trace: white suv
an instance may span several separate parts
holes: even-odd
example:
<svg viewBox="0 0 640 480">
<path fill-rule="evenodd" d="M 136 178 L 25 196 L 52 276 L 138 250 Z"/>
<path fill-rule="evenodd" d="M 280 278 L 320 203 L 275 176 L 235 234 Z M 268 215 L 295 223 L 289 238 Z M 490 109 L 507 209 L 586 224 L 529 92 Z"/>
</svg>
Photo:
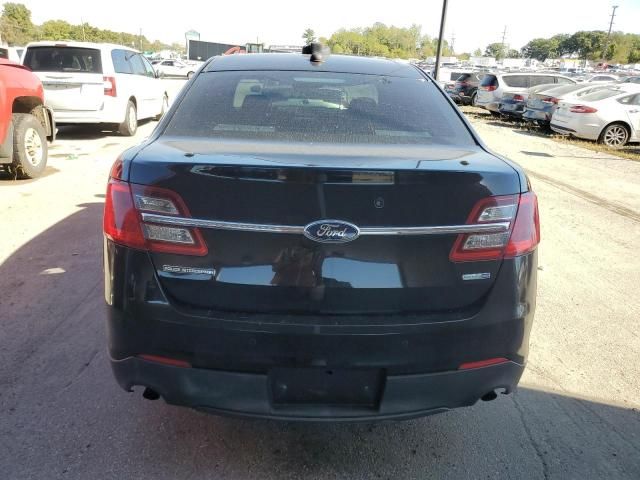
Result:
<svg viewBox="0 0 640 480">
<path fill-rule="evenodd" d="M 107 44 L 80 42 L 59 42 L 44 41 L 27 44 L 22 63 L 29 67 L 42 81 L 45 92 L 45 102 L 54 112 L 57 124 L 110 124 L 127 137 L 135 134 L 139 120 L 162 116 L 168 105 L 168 98 L 164 84 L 158 77 L 148 60 L 137 51 L 123 46 Z"/>
</svg>

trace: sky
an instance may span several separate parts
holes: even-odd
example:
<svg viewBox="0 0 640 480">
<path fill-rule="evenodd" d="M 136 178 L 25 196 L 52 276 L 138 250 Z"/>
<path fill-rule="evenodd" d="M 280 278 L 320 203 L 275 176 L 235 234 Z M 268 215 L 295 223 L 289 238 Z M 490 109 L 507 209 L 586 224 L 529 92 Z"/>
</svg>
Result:
<svg viewBox="0 0 640 480">
<path fill-rule="evenodd" d="M 307 28 L 312 28 L 318 36 L 328 37 L 339 28 L 365 27 L 377 22 L 406 28 L 413 23 L 421 25 L 423 34 L 437 37 L 442 5 L 441 0 L 394 0 L 390 2 L 334 0 L 307 2 L 298 0 L 266 1 L 245 0 L 228 2 L 185 0 L 170 2 L 139 0 L 110 0 L 103 2 L 76 0 L 13 0 L 24 3 L 31 10 L 33 22 L 38 24 L 51 19 L 62 19 L 72 23 L 80 23 L 81 19 L 97 27 L 133 33 L 141 32 L 149 39 L 170 43 L 175 41 L 184 42 L 184 33 L 192 29 L 199 32 L 202 40 L 243 45 L 257 40 L 266 44 L 302 44 L 302 33 Z M 640 0 L 449 0 L 445 37 L 450 41 L 455 35 L 455 52 L 470 52 L 494 42 L 500 42 L 506 26 L 506 43 L 517 50 L 533 38 L 584 30 L 608 29 L 612 5 L 619 5 L 613 29 L 629 33 L 640 33 Z"/>
</svg>

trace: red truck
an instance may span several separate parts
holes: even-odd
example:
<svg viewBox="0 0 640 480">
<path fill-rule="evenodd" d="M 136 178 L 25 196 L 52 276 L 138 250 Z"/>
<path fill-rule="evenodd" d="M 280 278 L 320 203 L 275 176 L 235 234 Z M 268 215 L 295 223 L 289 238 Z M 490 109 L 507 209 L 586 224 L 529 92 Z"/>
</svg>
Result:
<svg viewBox="0 0 640 480">
<path fill-rule="evenodd" d="M 13 173 L 19 178 L 35 178 L 42 174 L 46 166 L 48 151 L 47 141 L 54 141 L 56 129 L 52 111 L 44 105 L 44 94 L 43 87 L 39 79 L 26 67 L 6 59 L 0 58 L 0 167 Z"/>
</svg>

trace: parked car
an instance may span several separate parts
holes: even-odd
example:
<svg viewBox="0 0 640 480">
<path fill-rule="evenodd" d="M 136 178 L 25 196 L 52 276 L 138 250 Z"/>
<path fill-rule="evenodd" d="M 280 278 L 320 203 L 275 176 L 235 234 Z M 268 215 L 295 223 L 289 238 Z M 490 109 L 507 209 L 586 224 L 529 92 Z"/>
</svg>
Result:
<svg viewBox="0 0 640 480">
<path fill-rule="evenodd" d="M 107 189 L 104 216 L 105 297 L 108 305 L 108 346 L 114 375 L 122 388 L 145 387 L 145 397 L 213 412 L 297 420 L 363 420 L 411 418 L 496 398 L 496 391 L 513 392 L 524 369 L 535 306 L 539 224 L 536 198 L 521 167 L 490 152 L 429 76 L 412 65 L 381 59 L 335 55 L 320 60 L 314 55 L 273 54 L 215 56 L 198 72 L 145 143 L 125 152 L 113 166 Z"/>
<path fill-rule="evenodd" d="M 527 101 L 532 94 L 558 86 L 558 83 L 549 83 L 535 86 L 517 93 L 513 92 L 504 92 L 499 105 L 499 110 L 501 114 L 514 118 L 521 118 L 526 108 Z M 573 85 L 577 82 L 573 81 L 569 83 L 562 82 L 560 85 Z"/>
<path fill-rule="evenodd" d="M 485 73 L 483 72 L 468 72 L 460 75 L 456 80 L 452 88 L 448 92 L 452 99 L 458 103 L 475 106 L 478 86 Z"/>
<path fill-rule="evenodd" d="M 605 88 L 610 84 L 601 83 L 593 84 L 580 84 L 556 86 L 552 88 L 543 89 L 529 95 L 526 105 L 526 108 L 522 116 L 525 120 L 537 123 L 539 126 L 548 127 L 550 123 L 552 116 L 561 100 L 571 101 L 598 90 Z"/>
<path fill-rule="evenodd" d="M 623 79 L 621 79 L 621 82 L 624 83 L 633 83 L 640 84 L 640 76 L 638 75 L 634 75 L 626 77 Z"/>
<path fill-rule="evenodd" d="M 630 142 L 640 141 L 640 85 L 632 83 L 626 84 L 619 83 L 586 95 L 577 100 L 561 101 L 551 119 L 551 128 L 558 133 L 571 135 L 580 138 L 594 140 L 614 148 L 619 148 Z"/>
<path fill-rule="evenodd" d="M 185 77 L 189 79 L 194 73 L 196 69 L 191 65 L 189 65 L 178 60 L 170 59 L 162 60 L 154 65 L 157 71 L 161 73 L 163 76 L 172 77 Z"/>
<path fill-rule="evenodd" d="M 55 111 L 58 124 L 101 124 L 116 129 L 123 135 L 130 136 L 135 134 L 139 120 L 161 116 L 168 107 L 168 97 L 164 85 L 147 59 L 131 48 L 116 45 L 84 42 L 42 42 L 28 43 L 22 62 L 37 74 L 44 86 L 47 105 Z"/>
<path fill-rule="evenodd" d="M 523 93 L 529 88 L 539 85 L 548 84 L 563 84 L 576 83 L 572 78 L 557 74 L 529 73 L 520 72 L 522 73 L 494 73 L 485 75 L 479 85 L 476 102 L 477 106 L 484 108 L 496 115 L 500 114 L 500 105 L 502 98 L 505 93 Z"/>
<path fill-rule="evenodd" d="M 55 122 L 52 111 L 44 106 L 44 94 L 42 85 L 39 79 L 24 66 L 6 59 L 0 59 L 0 166 L 13 172 L 20 178 L 35 178 L 41 175 L 46 167 L 48 156 L 47 140 L 54 141 L 56 132 Z"/>
<path fill-rule="evenodd" d="M 618 76 L 606 74 L 597 74 L 586 78 L 584 82 L 591 83 L 607 83 L 619 81 L 620 79 Z"/>
</svg>

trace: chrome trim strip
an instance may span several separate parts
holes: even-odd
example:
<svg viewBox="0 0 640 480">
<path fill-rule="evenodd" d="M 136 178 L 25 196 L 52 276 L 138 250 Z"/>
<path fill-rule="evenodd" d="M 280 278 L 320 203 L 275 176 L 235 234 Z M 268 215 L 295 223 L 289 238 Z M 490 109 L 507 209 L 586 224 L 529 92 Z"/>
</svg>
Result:
<svg viewBox="0 0 640 480">
<path fill-rule="evenodd" d="M 206 228 L 225 230 L 254 232 L 296 234 L 304 235 L 305 226 L 300 226 L 244 223 L 177 217 L 146 213 L 142 213 L 142 220 L 146 222 L 185 227 Z M 496 233 L 509 231 L 510 222 L 499 222 L 497 223 L 443 226 L 401 227 L 360 227 L 360 235 L 371 235 L 386 236 L 395 235 L 401 236 L 418 235 L 458 234 L 473 233 Z"/>
</svg>

